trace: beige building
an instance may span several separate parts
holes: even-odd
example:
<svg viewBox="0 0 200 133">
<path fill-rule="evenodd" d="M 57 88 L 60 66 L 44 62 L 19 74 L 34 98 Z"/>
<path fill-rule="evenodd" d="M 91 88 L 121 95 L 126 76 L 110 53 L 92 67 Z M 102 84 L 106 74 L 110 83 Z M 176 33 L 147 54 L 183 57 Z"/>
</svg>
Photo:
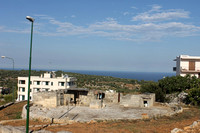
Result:
<svg viewBox="0 0 200 133">
<path fill-rule="evenodd" d="M 77 79 L 73 77 L 69 77 L 68 75 L 63 75 L 62 73 L 61 77 L 56 77 L 56 74 L 53 72 L 49 72 L 45 73 L 40 76 L 31 76 L 30 81 L 31 81 L 30 88 L 30 99 L 32 102 L 33 98 L 33 93 L 40 92 L 44 92 L 60 90 L 64 90 L 72 88 L 76 88 L 75 80 L 76 82 L 77 80 Z M 18 96 L 17 101 L 27 100 L 28 86 L 28 77 L 18 77 Z"/>
<path fill-rule="evenodd" d="M 188 74 L 192 76 L 197 76 L 195 77 L 200 78 L 200 56 L 193 56 L 185 55 L 181 55 L 177 57 L 175 57 L 177 58 L 173 60 L 176 61 L 176 67 L 173 68 L 173 71 L 176 71 L 176 75 L 184 76 Z"/>
</svg>

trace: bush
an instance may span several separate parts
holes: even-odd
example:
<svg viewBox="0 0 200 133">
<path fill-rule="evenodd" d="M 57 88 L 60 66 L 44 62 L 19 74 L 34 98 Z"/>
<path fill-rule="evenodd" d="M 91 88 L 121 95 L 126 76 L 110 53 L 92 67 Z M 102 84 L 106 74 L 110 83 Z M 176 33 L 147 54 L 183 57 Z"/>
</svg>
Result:
<svg viewBox="0 0 200 133">
<path fill-rule="evenodd" d="M 143 93 L 155 93 L 156 97 L 156 101 L 160 102 L 164 102 L 165 100 L 165 94 L 159 86 L 158 83 L 154 82 L 150 82 L 146 83 L 141 86 L 141 90 L 139 90 Z"/>
<path fill-rule="evenodd" d="M 196 106 L 199 105 L 200 105 L 200 88 L 193 88 L 189 90 L 188 91 L 188 95 L 186 99 L 186 103 L 189 103 Z"/>
<path fill-rule="evenodd" d="M 4 99 L 6 103 L 13 101 L 12 100 L 12 95 L 10 94 L 8 95 L 4 95 Z"/>
<path fill-rule="evenodd" d="M 196 78 L 196 76 L 192 76 L 192 77 L 189 75 L 184 76 L 186 77 L 178 76 L 167 77 L 158 81 L 159 85 L 166 94 L 170 94 L 176 92 L 180 92 L 193 88 L 199 88 L 200 86 L 200 79 Z"/>
</svg>

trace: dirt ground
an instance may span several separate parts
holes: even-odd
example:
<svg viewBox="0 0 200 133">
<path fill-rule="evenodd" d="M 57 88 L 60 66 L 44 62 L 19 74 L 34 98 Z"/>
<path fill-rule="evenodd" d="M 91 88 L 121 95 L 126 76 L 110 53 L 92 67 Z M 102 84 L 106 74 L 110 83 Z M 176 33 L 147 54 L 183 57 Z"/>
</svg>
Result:
<svg viewBox="0 0 200 133">
<path fill-rule="evenodd" d="M 192 107 L 188 109 L 184 109 L 183 113 L 174 115 L 175 116 L 167 117 L 156 118 L 149 120 L 128 120 L 106 121 L 90 122 L 84 123 L 76 123 L 68 125 L 58 125 L 47 123 L 42 123 L 39 121 L 30 121 L 30 129 L 35 130 L 45 129 L 53 132 L 64 131 L 69 131 L 75 133 L 103 133 L 101 132 L 108 133 L 169 133 L 172 129 L 177 128 L 183 129 L 185 127 L 192 124 L 195 121 L 200 119 L 200 110 L 197 108 Z M 13 105 L 7 108 L 0 111 L 0 120 L 6 120 L 10 119 L 12 115 L 10 114 L 15 114 L 22 109 L 22 103 L 20 104 Z M 4 123 L 5 125 L 20 126 L 25 126 L 25 120 L 16 120 L 18 121 L 13 121 Z M 17 115 L 13 115 L 14 118 Z M 35 126 L 37 125 L 42 125 L 40 126 Z"/>
</svg>

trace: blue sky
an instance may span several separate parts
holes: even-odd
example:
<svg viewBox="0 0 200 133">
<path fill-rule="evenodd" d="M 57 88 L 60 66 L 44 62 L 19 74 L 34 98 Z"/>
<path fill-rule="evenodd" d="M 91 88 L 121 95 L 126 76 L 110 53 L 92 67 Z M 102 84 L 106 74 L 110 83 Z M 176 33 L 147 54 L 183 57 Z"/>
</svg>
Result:
<svg viewBox="0 0 200 133">
<path fill-rule="evenodd" d="M 200 15 L 199 0 L 109 0 L 57 0 L 52 1 L 46 0 L 1 0 L 0 7 L 0 55 L 11 57 L 15 59 L 15 68 L 21 68 L 28 69 L 31 23 L 25 19 L 27 15 L 35 18 L 34 27 L 33 44 L 32 65 L 32 69 L 86 70 L 126 71 L 147 72 L 172 72 L 172 68 L 175 64 L 174 59 L 181 54 L 200 56 Z M 0 59 L 0 68 L 12 68 L 12 62 L 7 59 Z"/>
</svg>

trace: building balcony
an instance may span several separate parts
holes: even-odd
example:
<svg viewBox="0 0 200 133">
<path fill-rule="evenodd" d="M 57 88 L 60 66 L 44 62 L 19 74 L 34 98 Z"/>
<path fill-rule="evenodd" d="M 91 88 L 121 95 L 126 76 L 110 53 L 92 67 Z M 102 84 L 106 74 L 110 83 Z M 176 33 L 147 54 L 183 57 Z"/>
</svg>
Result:
<svg viewBox="0 0 200 133">
<path fill-rule="evenodd" d="M 73 81 L 77 81 L 78 80 L 74 77 L 68 77 L 67 80 L 67 82 Z"/>
<path fill-rule="evenodd" d="M 200 69 L 192 70 L 184 68 L 181 68 L 181 72 L 186 73 L 200 73 Z"/>
</svg>

